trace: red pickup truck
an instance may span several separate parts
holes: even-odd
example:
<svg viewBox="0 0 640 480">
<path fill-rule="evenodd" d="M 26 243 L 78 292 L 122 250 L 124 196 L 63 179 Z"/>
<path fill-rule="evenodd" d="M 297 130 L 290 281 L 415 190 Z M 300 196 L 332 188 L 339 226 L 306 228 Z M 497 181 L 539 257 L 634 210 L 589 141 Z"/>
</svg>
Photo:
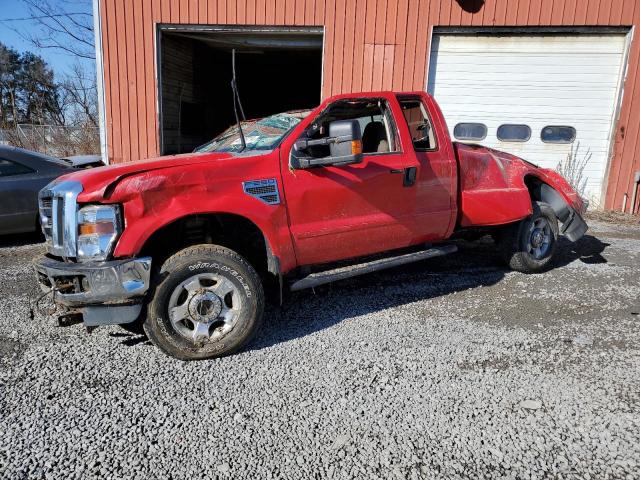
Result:
<svg viewBox="0 0 640 480">
<path fill-rule="evenodd" d="M 539 272 L 550 266 L 559 233 L 575 242 L 588 228 L 582 218 L 586 204 L 560 175 L 509 154 L 479 146 L 451 142 L 443 115 L 433 98 L 423 92 L 372 92 L 334 96 L 311 111 L 288 112 L 235 125 L 193 153 L 77 172 L 59 178 L 40 192 L 41 223 L 47 240 L 47 254 L 34 262 L 39 282 L 66 314 L 81 314 L 86 327 L 117 323 L 129 328 L 142 327 L 151 341 L 169 355 L 182 359 L 203 359 L 229 354 L 244 345 L 262 322 L 265 285 L 274 286 L 282 302 L 283 291 L 307 288 L 359 274 L 454 252 L 455 245 L 445 243 L 454 236 L 478 232 L 493 235 L 509 267 L 522 272 Z"/>
</svg>

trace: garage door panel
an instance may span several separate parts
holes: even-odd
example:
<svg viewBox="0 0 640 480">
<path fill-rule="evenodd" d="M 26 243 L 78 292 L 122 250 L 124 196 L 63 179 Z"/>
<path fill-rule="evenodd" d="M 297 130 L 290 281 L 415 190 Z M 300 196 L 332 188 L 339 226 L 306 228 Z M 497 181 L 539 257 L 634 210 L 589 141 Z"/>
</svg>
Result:
<svg viewBox="0 0 640 480">
<path fill-rule="evenodd" d="M 545 80 L 535 81 L 535 88 L 542 90 L 556 90 L 570 92 L 589 92 L 593 90 L 609 92 L 612 88 L 601 81 L 588 81 L 583 77 L 578 87 L 574 81 L 568 82 L 561 79 L 556 80 L 552 78 L 545 77 Z M 502 79 L 484 79 L 483 84 L 478 83 L 473 87 L 474 91 L 485 87 L 507 89 L 525 89 L 531 86 L 531 77 L 515 79 L 511 77 L 502 77 Z M 457 89 L 458 95 L 473 91 L 469 88 L 469 81 L 459 75 L 453 76 L 445 81 L 444 80 L 448 76 L 444 75 L 438 79 L 439 83 L 438 88 L 449 88 L 453 90 Z M 436 82 L 430 82 L 430 87 L 434 86 Z"/>
<path fill-rule="evenodd" d="M 571 62 L 571 57 L 566 57 L 567 62 L 563 63 L 559 57 L 557 62 L 551 62 L 549 58 L 544 62 L 537 64 L 531 61 L 526 61 L 533 59 L 524 57 L 520 62 L 511 61 L 503 63 L 499 63 L 487 62 L 471 64 L 467 63 L 463 60 L 455 63 L 437 63 L 448 68 L 449 72 L 467 73 L 471 73 L 482 76 L 486 74 L 495 75 L 495 74 L 504 73 L 512 74 L 520 69 L 525 69 L 531 74 L 536 74 L 530 69 L 537 67 L 543 70 L 539 73 L 546 73 L 558 76 L 569 74 L 584 75 L 594 75 L 602 73 L 601 65 L 595 63 Z M 555 71 L 543 71 L 549 69 L 554 67 Z"/>
<path fill-rule="evenodd" d="M 524 101 L 516 106 L 512 103 L 508 104 L 486 105 L 479 102 L 450 103 L 452 107 L 459 106 L 458 111 L 467 111 L 472 108 L 477 108 L 477 113 L 493 114 L 493 115 L 501 113 L 507 114 L 510 116 L 517 113 L 516 118 L 525 118 L 528 112 L 524 111 L 519 112 L 515 107 L 519 107 L 521 111 L 530 108 L 537 107 L 544 110 L 544 115 L 552 121 L 558 116 L 564 116 L 566 113 L 566 106 L 550 104 L 546 104 L 541 102 L 536 105 L 530 105 Z M 602 110 L 590 105 L 583 105 L 581 106 L 571 106 L 573 115 L 579 116 L 580 115 L 585 116 L 598 115 L 602 118 L 612 118 L 608 115 L 602 115 Z"/>
<path fill-rule="evenodd" d="M 601 72 L 601 66 L 607 66 L 614 67 L 618 65 L 618 55 L 609 54 L 603 55 L 576 55 L 566 54 L 536 55 L 518 54 L 500 55 L 496 55 L 489 57 L 483 54 L 482 61 L 478 66 L 481 67 L 492 67 L 502 70 L 520 66 L 531 67 L 539 67 L 544 68 L 550 66 L 555 66 L 565 69 L 570 69 L 579 68 L 586 72 Z M 440 65 L 456 68 L 473 65 L 477 66 L 477 54 L 468 54 L 464 55 L 438 56 L 436 62 Z"/>
<path fill-rule="evenodd" d="M 455 54 L 444 56 L 438 56 L 437 61 L 439 65 L 475 65 L 478 54 L 482 54 L 482 65 L 505 66 L 516 66 L 520 65 L 535 66 L 555 65 L 560 67 L 575 66 L 589 67 L 595 64 L 598 66 L 602 65 L 617 66 L 618 62 L 618 54 L 595 54 L 591 53 L 577 54 L 569 52 L 557 53 L 522 53 L 508 56 L 502 53 L 488 54 L 480 52 L 472 52 L 474 53 Z"/>
<path fill-rule="evenodd" d="M 442 34 L 434 36 L 427 88 L 440 104 L 452 135 L 454 126 L 460 122 L 479 122 L 487 125 L 487 137 L 479 143 L 516 154 L 542 166 L 555 168 L 579 142 L 578 157 L 582 159 L 589 151 L 591 156 L 584 172 L 588 185 L 587 197 L 598 204 L 609 153 L 611 127 L 618 95 L 626 39 L 624 35 L 483 36 L 451 35 Z M 553 144 L 542 142 L 540 135 L 543 128 L 549 125 L 566 125 L 576 128 L 575 144 Z M 504 142 L 497 139 L 496 133 L 499 126 L 506 123 L 527 124 L 531 129 L 531 137 L 526 143 Z"/>
<path fill-rule="evenodd" d="M 608 151 L 609 139 L 608 132 L 591 128 L 591 118 L 587 117 L 588 122 L 582 123 L 574 117 L 560 118 L 552 124 L 544 119 L 522 118 L 524 117 L 510 118 L 500 115 L 492 118 L 485 115 L 469 115 L 462 114 L 451 116 L 450 131 L 454 128 L 457 123 L 482 123 L 487 127 L 488 133 L 495 136 L 496 131 L 499 126 L 506 123 L 526 124 L 531 128 L 531 132 L 532 137 L 540 138 L 541 132 L 544 127 L 551 126 L 573 126 L 576 130 L 576 135 L 579 132 L 581 138 L 589 140 L 591 146 L 601 143 L 604 149 Z M 530 148 L 536 148 L 541 145 L 537 143 L 528 146 Z M 548 145 L 549 143 L 540 142 L 544 145 Z"/>
<path fill-rule="evenodd" d="M 526 148 L 527 160 L 529 160 L 538 156 L 547 156 L 551 154 L 556 154 L 560 153 L 565 154 L 571 151 L 570 144 L 559 144 L 551 145 L 551 144 L 547 147 L 541 147 L 534 149 Z M 580 145 L 579 154 L 583 154 L 585 155 L 589 152 L 594 155 L 606 153 L 607 149 L 605 148 L 593 148 Z M 507 148 L 512 149 L 524 149 L 525 147 L 521 145 L 510 145 L 506 143 L 504 144 L 497 144 L 503 149 Z M 552 158 L 548 161 L 555 162 L 554 165 L 558 163 L 561 160 L 557 158 Z M 599 167 L 594 167 L 590 169 L 594 171 L 600 171 Z M 546 160 L 549 157 L 542 157 Z"/>
<path fill-rule="evenodd" d="M 598 89 L 588 89 L 586 92 L 584 88 L 561 88 L 551 85 L 547 87 L 543 87 L 537 86 L 533 88 L 527 88 L 526 85 L 515 86 L 497 85 L 484 85 L 479 87 L 475 87 L 472 91 L 465 93 L 460 93 L 460 86 L 448 85 L 440 88 L 440 95 L 454 96 L 461 101 L 474 101 L 480 96 L 489 100 L 503 101 L 504 95 L 496 95 L 496 87 L 505 88 L 509 88 L 510 95 L 518 99 L 525 98 L 546 100 L 548 99 L 570 101 L 576 103 L 581 103 L 585 99 L 609 103 L 615 96 L 616 90 L 602 88 Z"/>
<path fill-rule="evenodd" d="M 447 114 L 447 121 L 452 116 L 470 118 L 476 119 L 473 121 L 482 121 L 483 119 L 492 120 L 496 120 L 500 124 L 505 123 L 505 115 L 506 113 L 504 109 L 492 112 L 486 111 L 479 108 L 471 112 L 469 108 L 464 104 L 455 105 L 456 109 L 450 109 L 450 113 Z M 571 121 L 575 118 L 575 122 L 589 122 L 590 124 L 596 121 L 608 121 L 611 115 L 605 114 L 578 114 L 573 112 L 570 114 L 558 115 L 556 118 Z M 513 114 L 509 120 L 521 120 L 523 118 L 538 119 L 547 125 L 555 124 L 566 125 L 566 121 L 559 123 L 554 121 L 556 117 L 550 120 L 549 114 L 545 112 L 538 113 L 534 112 L 530 112 L 526 115 L 521 113 Z M 513 121 L 509 121 L 508 123 L 513 123 Z"/>
<path fill-rule="evenodd" d="M 441 53 L 466 53 L 473 51 L 484 53 L 511 53 L 515 54 L 548 52 L 553 53 L 563 52 L 574 53 L 585 53 L 589 54 L 608 53 L 618 54 L 624 47 L 625 41 L 624 35 L 593 35 L 523 36 L 492 36 L 440 35 L 434 40 L 432 49 Z"/>
<path fill-rule="evenodd" d="M 532 84 L 555 85 L 558 81 L 562 85 L 576 86 L 576 81 L 598 84 L 604 83 L 608 86 L 608 82 L 612 77 L 605 73 L 594 73 L 574 72 L 573 76 L 568 79 L 567 72 L 563 72 L 555 71 L 545 72 L 538 70 L 527 72 L 522 71 L 524 67 L 510 71 L 502 72 L 482 72 L 481 69 L 474 69 L 470 66 L 466 66 L 457 70 L 444 72 L 436 78 L 436 84 L 451 80 L 462 81 L 461 74 L 467 74 L 466 79 L 478 84 L 489 82 L 497 84 L 517 84 L 521 85 Z"/>
<path fill-rule="evenodd" d="M 560 115 L 565 108 L 570 107 L 574 113 L 579 114 L 592 113 L 597 114 L 602 111 L 600 103 L 606 105 L 612 101 L 614 96 L 609 96 L 609 98 L 601 100 L 585 98 L 583 99 L 571 98 L 563 98 L 557 99 L 544 97 L 540 98 L 516 97 L 509 103 L 502 103 L 505 101 L 504 97 L 487 96 L 486 98 L 479 98 L 481 94 L 463 99 L 458 98 L 450 103 L 453 105 L 474 105 L 485 106 L 487 101 L 495 101 L 495 107 L 508 111 L 518 111 L 519 114 L 524 107 L 544 107 L 544 113 L 549 112 L 554 108 Z M 489 108 L 485 111 L 494 111 L 494 108 Z M 594 103 L 587 101 L 592 100 Z"/>
</svg>

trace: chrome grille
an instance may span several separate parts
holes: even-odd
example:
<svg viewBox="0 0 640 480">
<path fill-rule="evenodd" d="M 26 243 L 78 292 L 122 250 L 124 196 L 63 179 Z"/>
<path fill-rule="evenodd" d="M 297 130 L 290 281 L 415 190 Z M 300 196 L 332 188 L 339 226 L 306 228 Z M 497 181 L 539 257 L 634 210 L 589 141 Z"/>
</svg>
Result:
<svg viewBox="0 0 640 480">
<path fill-rule="evenodd" d="M 53 197 L 45 197 L 40 199 L 40 219 L 42 230 L 47 242 L 50 242 L 52 235 L 52 215 Z"/>
<path fill-rule="evenodd" d="M 48 252 L 53 255 L 68 258 L 76 256 L 77 233 L 77 196 L 82 190 L 82 185 L 74 181 L 63 181 L 59 183 L 54 182 L 39 192 L 39 206 L 42 229 L 46 239 L 46 247 Z"/>
</svg>

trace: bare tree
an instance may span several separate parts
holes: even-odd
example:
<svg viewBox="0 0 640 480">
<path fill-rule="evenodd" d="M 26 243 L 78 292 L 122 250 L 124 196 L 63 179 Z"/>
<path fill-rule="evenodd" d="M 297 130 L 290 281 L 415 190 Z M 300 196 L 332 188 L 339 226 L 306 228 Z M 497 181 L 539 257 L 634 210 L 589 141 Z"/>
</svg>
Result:
<svg viewBox="0 0 640 480">
<path fill-rule="evenodd" d="M 592 157 L 592 154 L 589 148 L 581 157 L 579 154 L 580 144 L 579 142 L 574 145 L 571 145 L 570 151 L 564 160 L 559 162 L 556 169 L 579 194 L 584 196 L 586 189 L 588 179 L 585 173 L 585 169 Z"/>
<path fill-rule="evenodd" d="M 13 121 L 14 144 L 20 142 L 24 147 L 62 155 L 100 152 L 98 105 L 95 72 L 91 61 L 95 59 L 92 8 L 92 0 L 21 0 L 30 14 L 24 18 L 7 19 L 3 21 L 38 50 L 57 50 L 74 57 L 71 69 L 54 83 L 52 76 L 46 76 L 42 66 L 32 61 L 29 69 L 30 75 L 22 79 L 36 78 L 41 84 L 50 83 L 49 87 L 41 91 L 33 87 L 29 89 L 30 95 L 25 98 L 28 107 L 22 121 L 25 125 L 19 126 Z M 11 117 L 10 82 L 4 81 L 4 89 L 0 88 L 0 97 L 7 99 L 0 103 L 0 116 L 6 125 Z M 50 115 L 48 122 L 34 121 L 42 111 L 55 111 L 58 115 Z M 26 21 L 33 25 L 28 34 L 20 25 Z M 0 51 L 0 59 L 9 59 L 12 51 Z M 10 75 L 4 73 L 5 80 L 11 80 Z M 0 67 L 0 80 L 4 77 Z M 34 128 L 36 123 L 43 128 Z M 31 58 L 24 54 L 25 59 Z M 54 102 L 58 109 L 53 108 Z"/>
<path fill-rule="evenodd" d="M 36 47 L 40 49 L 53 49 L 60 50 L 81 58 L 90 59 L 95 59 L 93 24 L 93 17 L 91 13 L 92 0 L 57 0 L 53 2 L 49 0 L 22 0 L 30 14 L 30 19 L 37 28 L 35 33 L 25 34 L 20 30 L 15 29 L 22 37 L 29 41 Z"/>
<path fill-rule="evenodd" d="M 95 128 L 99 127 L 98 116 L 98 108 L 96 82 L 95 76 L 90 72 L 80 63 L 76 62 L 71 69 L 71 73 L 67 74 L 61 85 L 61 89 L 63 97 L 64 109 L 67 114 L 67 123 L 76 126 L 89 126 Z"/>
</svg>

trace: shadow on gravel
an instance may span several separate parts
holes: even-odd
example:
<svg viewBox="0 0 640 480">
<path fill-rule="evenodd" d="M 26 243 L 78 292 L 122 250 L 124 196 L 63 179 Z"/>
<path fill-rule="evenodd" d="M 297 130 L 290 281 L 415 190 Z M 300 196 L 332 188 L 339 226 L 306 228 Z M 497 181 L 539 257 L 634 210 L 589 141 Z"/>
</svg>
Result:
<svg viewBox="0 0 640 480">
<path fill-rule="evenodd" d="M 574 243 L 568 241 L 565 237 L 561 237 L 558 243 L 558 252 L 556 261 L 554 268 L 562 267 L 577 260 L 587 264 L 599 264 L 608 263 L 607 259 L 602 255 L 605 250 L 611 244 L 605 243 L 591 235 L 584 235 L 581 239 Z"/>
<path fill-rule="evenodd" d="M 305 336 L 330 327 L 347 318 L 356 317 L 421 300 L 425 300 L 483 286 L 490 286 L 499 283 L 508 271 L 504 266 L 493 242 L 486 238 L 474 242 L 458 242 L 458 253 L 337 282 L 317 288 L 291 294 L 283 307 L 269 306 L 265 313 L 265 326 L 246 350 L 257 350 Z M 571 243 L 562 236 L 559 242 L 555 268 L 563 267 L 577 260 L 588 264 L 607 263 L 607 259 L 602 254 L 609 245 L 590 235 L 586 235 L 577 242 Z"/>
<path fill-rule="evenodd" d="M 442 296 L 483 286 L 490 286 L 499 283 L 508 271 L 504 266 L 493 242 L 486 237 L 475 242 L 458 241 L 458 253 L 337 282 L 310 290 L 292 293 L 286 300 L 283 307 L 268 305 L 265 314 L 265 327 L 244 350 L 258 350 L 306 336 L 333 326 L 346 318 L 356 317 L 418 301 Z M 608 263 L 603 253 L 609 245 L 590 235 L 586 235 L 577 242 L 571 243 L 562 236 L 559 242 L 555 268 L 563 267 L 578 260 L 588 264 Z M 131 347 L 152 345 L 146 336 L 122 331 L 109 333 L 110 337 L 120 339 L 120 344 Z M 4 350 L 12 350 L 16 346 L 9 343 L 3 344 L 0 337 L 0 359 Z"/>
</svg>

